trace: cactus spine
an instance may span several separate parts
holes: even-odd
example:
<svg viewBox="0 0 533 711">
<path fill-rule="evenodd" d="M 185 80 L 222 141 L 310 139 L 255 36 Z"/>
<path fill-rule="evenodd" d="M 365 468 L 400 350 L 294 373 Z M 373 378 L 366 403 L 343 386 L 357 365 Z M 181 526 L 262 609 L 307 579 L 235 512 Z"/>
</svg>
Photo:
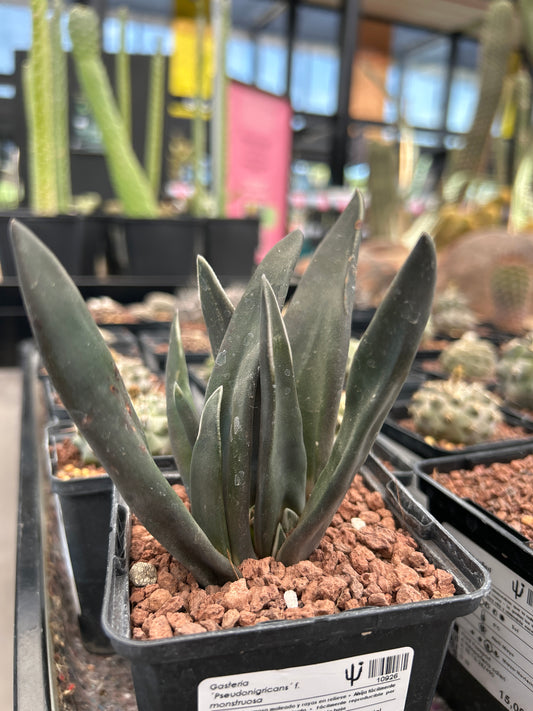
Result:
<svg viewBox="0 0 533 711">
<path fill-rule="evenodd" d="M 118 17 L 120 25 L 120 43 L 119 50 L 116 55 L 115 66 L 115 82 L 118 104 L 121 116 L 128 136 L 131 140 L 131 128 L 132 124 L 131 111 L 131 77 L 130 58 L 126 48 L 126 27 L 128 16 L 128 12 L 127 8 L 121 8 L 118 13 Z"/>
<path fill-rule="evenodd" d="M 72 9 L 69 18 L 69 27 L 73 48 L 74 60 L 79 80 L 102 134 L 108 165 L 113 186 L 122 203 L 124 213 L 129 216 L 150 218 L 159 216 L 158 202 L 153 197 L 149 182 L 133 150 L 114 98 L 106 71 L 101 60 L 98 17 L 92 8 L 76 4 Z"/>
<path fill-rule="evenodd" d="M 160 40 L 155 53 L 151 58 L 150 69 L 150 81 L 147 120 L 145 138 L 145 159 L 144 164 L 153 193 L 154 197 L 158 199 L 161 182 L 163 132 L 165 99 L 165 59 L 162 53 Z"/>
<path fill-rule="evenodd" d="M 491 295 L 494 305 L 494 324 L 508 332 L 522 331 L 525 318 L 527 314 L 533 282 L 533 276 L 529 266 L 517 260 L 516 262 L 503 263 L 497 265 L 491 275 L 490 282 Z"/>
<path fill-rule="evenodd" d="M 32 144 L 29 153 L 33 158 L 32 181 L 35 192 L 32 202 L 33 210 L 44 215 L 55 215 L 58 211 L 57 186 L 53 108 L 53 91 L 52 62 L 50 40 L 50 29 L 46 15 L 47 11 L 47 0 L 31 0 L 32 22 L 32 45 L 29 55 L 29 67 L 24 86 L 31 94 L 26 100 L 26 105 L 31 109 L 28 116 L 30 125 L 28 133 Z"/>
</svg>

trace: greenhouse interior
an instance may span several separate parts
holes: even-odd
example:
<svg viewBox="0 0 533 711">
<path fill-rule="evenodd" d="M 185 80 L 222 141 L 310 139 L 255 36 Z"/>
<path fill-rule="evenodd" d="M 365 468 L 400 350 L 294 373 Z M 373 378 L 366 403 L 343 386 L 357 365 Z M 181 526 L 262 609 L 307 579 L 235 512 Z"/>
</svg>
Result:
<svg viewBox="0 0 533 711">
<path fill-rule="evenodd" d="M 527 0 L 222 0 L 12 0 L 0 3 L 0 441 L 4 494 L 0 499 L 2 589 L 0 708 L 31 711 L 533 711 L 533 1 Z"/>
</svg>

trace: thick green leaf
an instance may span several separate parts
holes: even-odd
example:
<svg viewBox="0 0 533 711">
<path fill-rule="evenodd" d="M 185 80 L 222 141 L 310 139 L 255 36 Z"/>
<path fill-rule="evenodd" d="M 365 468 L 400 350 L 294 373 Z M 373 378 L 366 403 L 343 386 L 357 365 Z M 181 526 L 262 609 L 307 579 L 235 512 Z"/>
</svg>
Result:
<svg viewBox="0 0 533 711">
<path fill-rule="evenodd" d="M 223 500 L 222 473 L 222 449 L 220 433 L 220 408 L 222 396 L 222 387 L 219 387 L 206 402 L 203 411 L 197 440 L 192 453 L 191 470 L 191 512 L 196 520 L 218 551 L 227 557 L 230 555 L 228 535 Z"/>
<path fill-rule="evenodd" d="M 193 447 L 198 431 L 198 418 L 190 389 L 187 365 L 181 338 L 178 312 L 176 313 L 171 325 L 168 352 L 165 373 L 165 386 L 168 429 L 172 452 L 187 491 L 190 492 L 190 463 Z"/>
<path fill-rule="evenodd" d="M 289 508 L 300 514 L 305 503 L 306 469 L 306 455 L 302 427 L 302 420 L 298 404 L 290 347 L 278 304 L 268 281 L 263 277 L 264 284 L 261 318 L 260 373 L 261 400 L 259 457 L 257 475 L 257 490 L 254 514 L 254 543 L 257 554 L 261 557 L 272 555 L 277 528 L 281 520 L 284 509 Z"/>
<path fill-rule="evenodd" d="M 353 478 L 364 461 L 383 422 L 396 398 L 409 371 L 430 313 L 436 277 L 436 257 L 433 242 L 429 236 L 423 234 L 392 283 L 356 351 L 347 382 L 345 414 L 329 460 L 320 475 L 297 525 L 280 550 L 278 557 L 287 565 L 308 557 L 318 544 L 350 485 Z"/>
<path fill-rule="evenodd" d="M 221 409 L 221 434 L 223 458 L 224 499 L 233 562 L 238 563 L 244 559 L 255 555 L 250 532 L 252 434 L 253 430 L 254 407 L 259 367 L 259 343 L 262 276 L 266 275 L 280 304 L 284 302 L 293 270 L 301 250 L 303 238 L 301 232 L 297 231 L 287 236 L 273 247 L 257 267 L 231 319 L 216 357 L 205 397 L 209 397 L 220 385 L 224 387 Z"/>
<path fill-rule="evenodd" d="M 355 273 L 363 212 L 362 197 L 357 191 L 348 206 L 319 245 L 297 288 L 288 305 L 285 322 L 292 351 L 307 454 L 307 475 L 309 492 L 330 454 L 335 432 L 335 424 L 344 380 L 350 335 L 355 286 Z"/>
<path fill-rule="evenodd" d="M 67 410 L 130 507 L 154 536 L 204 584 L 234 578 L 234 571 L 228 560 L 214 548 L 155 464 L 147 449 L 140 424 L 112 357 L 78 290 L 56 257 L 22 224 L 12 221 L 11 232 L 19 282 L 28 316 L 46 368 Z"/>
<path fill-rule="evenodd" d="M 234 311 L 233 305 L 227 296 L 214 271 L 203 257 L 198 256 L 197 265 L 199 294 L 202 310 L 210 341 L 212 352 L 215 356 L 218 352 L 230 320 Z"/>
</svg>

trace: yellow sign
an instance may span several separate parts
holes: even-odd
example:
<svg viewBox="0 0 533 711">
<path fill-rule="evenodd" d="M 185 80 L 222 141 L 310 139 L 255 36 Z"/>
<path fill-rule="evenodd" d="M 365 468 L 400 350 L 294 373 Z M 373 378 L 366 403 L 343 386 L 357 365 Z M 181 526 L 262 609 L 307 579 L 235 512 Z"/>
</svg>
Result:
<svg viewBox="0 0 533 711">
<path fill-rule="evenodd" d="M 182 97 L 197 97 L 197 32 L 195 20 L 187 18 L 178 18 L 173 21 L 174 41 L 174 51 L 170 59 L 169 76 L 169 91 L 173 96 Z M 201 95 L 203 99 L 209 99 L 212 93 L 213 71 L 213 40 L 210 26 L 206 26 L 203 45 L 203 68 L 201 84 Z"/>
</svg>

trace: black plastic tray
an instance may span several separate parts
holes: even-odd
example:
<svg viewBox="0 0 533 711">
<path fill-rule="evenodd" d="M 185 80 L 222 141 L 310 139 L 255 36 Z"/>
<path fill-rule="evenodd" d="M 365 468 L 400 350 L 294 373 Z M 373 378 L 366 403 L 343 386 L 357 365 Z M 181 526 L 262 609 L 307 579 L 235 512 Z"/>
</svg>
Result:
<svg viewBox="0 0 533 711">
<path fill-rule="evenodd" d="M 490 452 L 481 452 L 439 458 L 414 464 L 419 487 L 427 496 L 429 511 L 456 536 L 461 535 L 460 542 L 491 569 L 494 579 L 494 588 L 477 613 L 455 625 L 449 650 L 442 671 L 438 687 L 440 693 L 456 711 L 506 711 L 523 708 L 516 695 L 516 690 L 520 688 L 522 696 L 533 693 L 524 689 L 523 681 L 511 673 L 507 655 L 511 649 L 511 665 L 518 664 L 520 644 L 513 644 L 518 628 L 529 640 L 529 647 L 533 642 L 531 623 L 533 617 L 533 568 L 533 549 L 520 533 L 474 503 L 457 497 L 445 487 L 432 479 L 431 474 L 435 469 L 445 473 L 458 469 L 470 469 L 475 465 L 519 459 L 533 452 L 533 445 L 526 447 L 513 447 Z M 488 665 L 499 685 L 490 689 L 492 684 L 485 675 Z M 510 612 L 520 605 L 516 602 L 518 594 L 524 599 L 520 614 Z M 511 618 L 515 630 L 508 631 Z M 502 612 L 502 600 L 509 608 Z M 503 661 L 500 667 L 495 651 Z"/>
<path fill-rule="evenodd" d="M 533 422 L 529 423 L 505 408 L 500 408 L 506 423 L 513 426 L 520 426 L 532 434 L 530 436 L 514 440 L 502 440 L 487 442 L 461 447 L 453 447 L 449 449 L 436 445 L 429 444 L 422 436 L 400 425 L 399 421 L 408 417 L 408 401 L 397 401 L 384 422 L 382 428 L 383 433 L 423 458 L 431 458 L 487 451 L 515 446 L 525 445 L 533 443 Z"/>
</svg>

